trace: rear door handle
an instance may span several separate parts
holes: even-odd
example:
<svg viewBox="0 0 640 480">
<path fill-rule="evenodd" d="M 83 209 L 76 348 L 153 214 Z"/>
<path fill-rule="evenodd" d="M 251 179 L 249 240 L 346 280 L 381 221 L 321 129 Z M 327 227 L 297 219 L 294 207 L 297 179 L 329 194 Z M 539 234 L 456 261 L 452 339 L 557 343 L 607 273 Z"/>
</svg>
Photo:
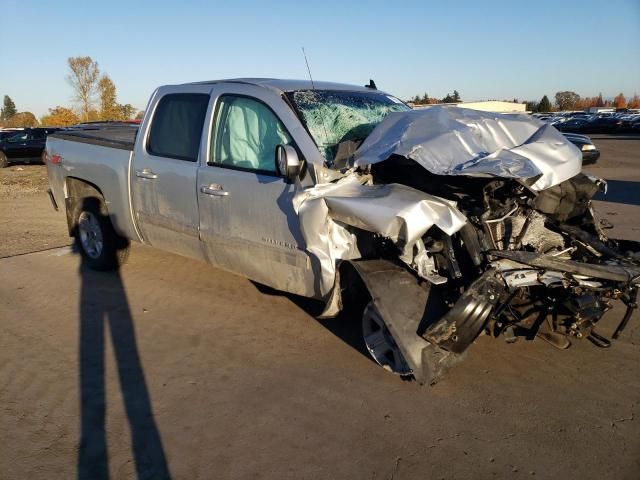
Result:
<svg viewBox="0 0 640 480">
<path fill-rule="evenodd" d="M 210 184 L 212 185 L 205 186 L 201 186 L 200 191 L 204 194 L 215 196 L 228 196 L 229 192 L 228 191 L 224 191 L 221 185 L 217 184 Z"/>
<path fill-rule="evenodd" d="M 157 179 L 158 175 L 146 168 L 145 169 L 137 171 L 136 172 L 136 176 L 140 178 L 149 179 Z"/>
</svg>

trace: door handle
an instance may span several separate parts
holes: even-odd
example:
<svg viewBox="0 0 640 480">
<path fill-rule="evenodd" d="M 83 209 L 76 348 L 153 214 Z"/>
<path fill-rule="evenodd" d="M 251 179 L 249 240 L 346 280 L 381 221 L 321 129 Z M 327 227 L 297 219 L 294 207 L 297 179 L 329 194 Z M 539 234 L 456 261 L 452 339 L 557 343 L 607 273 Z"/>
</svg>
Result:
<svg viewBox="0 0 640 480">
<path fill-rule="evenodd" d="M 137 171 L 136 172 L 136 176 L 140 178 L 149 179 L 157 179 L 158 175 L 154 173 L 150 170 L 145 168 L 145 169 Z"/>
<path fill-rule="evenodd" d="M 212 184 L 210 185 L 201 187 L 200 191 L 204 194 L 215 196 L 228 196 L 229 192 L 228 191 L 224 191 L 221 185 L 217 184 Z"/>
</svg>

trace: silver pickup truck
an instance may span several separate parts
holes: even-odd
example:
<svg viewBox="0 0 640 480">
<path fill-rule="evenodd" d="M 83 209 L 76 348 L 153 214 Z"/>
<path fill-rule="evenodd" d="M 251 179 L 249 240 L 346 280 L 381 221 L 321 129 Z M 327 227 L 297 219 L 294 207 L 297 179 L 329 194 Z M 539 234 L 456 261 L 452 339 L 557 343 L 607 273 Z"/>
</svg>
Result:
<svg viewBox="0 0 640 480">
<path fill-rule="evenodd" d="M 127 257 L 131 240 L 209 263 L 274 288 L 326 302 L 322 318 L 344 313 L 345 322 L 354 317 L 361 322 L 364 343 L 376 362 L 389 371 L 431 384 L 460 359 L 478 335 L 540 338 L 559 348 L 568 348 L 571 338 L 589 338 L 596 346 L 608 347 L 611 340 L 595 331 L 595 325 L 617 299 L 628 305 L 614 338 L 623 330 L 635 307 L 640 274 L 638 245 L 607 239 L 589 199 L 607 184 L 581 174 L 580 152 L 554 128 L 528 116 L 491 114 L 451 106 L 412 110 L 400 100 L 375 88 L 318 82 L 259 79 L 235 79 L 161 87 L 153 93 L 140 126 L 106 126 L 63 131 L 48 137 L 45 154 L 54 207 L 65 206 L 69 229 L 88 265 L 99 270 L 118 268 Z"/>
</svg>

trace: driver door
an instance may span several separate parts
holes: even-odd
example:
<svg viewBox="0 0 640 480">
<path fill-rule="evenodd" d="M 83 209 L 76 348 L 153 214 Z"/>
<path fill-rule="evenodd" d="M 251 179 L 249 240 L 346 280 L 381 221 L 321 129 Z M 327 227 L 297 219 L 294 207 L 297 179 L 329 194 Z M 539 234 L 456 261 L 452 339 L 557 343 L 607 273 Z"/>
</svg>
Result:
<svg viewBox="0 0 640 480">
<path fill-rule="evenodd" d="M 293 144 L 293 140 L 286 127 L 270 106 L 262 88 L 245 85 L 226 86 L 224 92 L 217 95 L 214 116 L 211 127 L 209 156 L 198 172 L 198 200 L 200 215 L 200 234 L 205 253 L 211 263 L 277 289 L 307 296 L 314 295 L 314 277 L 292 200 L 300 187 L 299 182 L 289 183 L 277 172 L 275 161 L 275 149 L 278 144 Z"/>
</svg>

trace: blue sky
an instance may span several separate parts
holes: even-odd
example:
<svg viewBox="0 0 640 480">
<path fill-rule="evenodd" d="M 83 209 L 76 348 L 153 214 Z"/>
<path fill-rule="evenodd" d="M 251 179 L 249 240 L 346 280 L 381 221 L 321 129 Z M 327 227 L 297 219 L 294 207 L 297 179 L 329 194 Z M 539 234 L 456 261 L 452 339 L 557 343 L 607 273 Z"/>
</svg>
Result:
<svg viewBox="0 0 640 480">
<path fill-rule="evenodd" d="M 306 49 L 314 79 L 363 84 L 373 77 L 380 88 L 404 98 L 424 93 L 440 98 L 457 88 L 464 100 L 515 98 L 538 99 L 545 93 L 551 98 L 558 90 L 572 90 L 584 96 L 640 93 L 640 0 L 458 1 L 333 2 L 197 1 L 65 1 L 0 0 L 0 95 L 10 94 L 20 111 L 31 111 L 40 116 L 56 105 L 70 105 L 72 92 L 65 80 L 68 56 L 90 55 L 116 83 L 119 101 L 143 109 L 152 90 L 162 84 L 244 76 L 307 78 L 301 47 Z"/>
</svg>

